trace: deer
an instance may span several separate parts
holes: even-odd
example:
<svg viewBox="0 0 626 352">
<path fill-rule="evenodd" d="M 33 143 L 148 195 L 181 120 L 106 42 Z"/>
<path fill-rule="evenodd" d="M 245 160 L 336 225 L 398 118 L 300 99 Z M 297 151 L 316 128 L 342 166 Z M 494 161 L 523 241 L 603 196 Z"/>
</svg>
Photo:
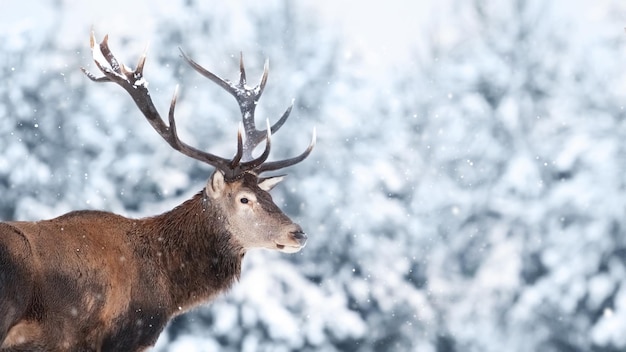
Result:
<svg viewBox="0 0 626 352">
<path fill-rule="evenodd" d="M 203 189 L 175 208 L 156 216 L 134 219 L 108 212 L 91 210 L 74 211 L 52 219 L 32 222 L 20 221 L 0 222 L 0 351 L 99 351 L 144 351 L 150 348 L 171 319 L 211 300 L 230 288 L 240 278 L 243 257 L 249 249 L 262 248 L 288 253 L 298 252 L 306 245 L 307 237 L 302 228 L 281 211 L 269 193 L 285 176 L 261 176 L 294 165 L 308 157 L 316 143 L 315 128 L 310 143 L 303 153 L 291 158 L 269 162 L 271 136 L 283 125 L 292 110 L 293 102 L 273 126 L 266 120 L 265 130 L 256 129 L 255 108 L 267 82 L 269 69 L 266 59 L 260 83 L 253 87 L 248 87 L 242 54 L 239 61 L 239 82 L 222 79 L 196 63 L 180 48 L 181 56 L 193 69 L 234 96 L 240 108 L 242 117 L 237 134 L 237 150 L 233 158 L 224 158 L 188 145 L 179 139 L 174 114 L 178 93 L 177 85 L 169 107 L 167 124 L 152 103 L 143 72 L 147 51 L 141 56 L 134 70 L 119 62 L 108 47 L 108 34 L 98 45 L 92 30 L 90 44 L 94 63 L 103 75 L 98 77 L 81 67 L 89 79 L 96 82 L 113 82 L 124 89 L 153 128 L 175 151 L 215 168 Z M 257 157 L 252 153 L 263 141 L 264 149 Z"/>
</svg>

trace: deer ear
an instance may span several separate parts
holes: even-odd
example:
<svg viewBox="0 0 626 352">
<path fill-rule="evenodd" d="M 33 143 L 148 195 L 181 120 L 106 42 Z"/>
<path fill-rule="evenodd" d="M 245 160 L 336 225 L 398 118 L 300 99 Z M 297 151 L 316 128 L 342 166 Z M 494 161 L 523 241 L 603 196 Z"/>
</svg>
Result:
<svg viewBox="0 0 626 352">
<path fill-rule="evenodd" d="M 279 183 L 284 179 L 286 175 L 279 175 L 281 176 L 276 176 L 265 178 L 260 179 L 258 183 L 259 188 L 267 192 L 271 190 Z"/>
<path fill-rule="evenodd" d="M 212 175 L 208 182 L 206 187 L 206 191 L 207 195 L 214 199 L 219 198 L 222 194 L 225 188 L 225 184 L 224 175 L 220 170 L 216 170 Z"/>
</svg>

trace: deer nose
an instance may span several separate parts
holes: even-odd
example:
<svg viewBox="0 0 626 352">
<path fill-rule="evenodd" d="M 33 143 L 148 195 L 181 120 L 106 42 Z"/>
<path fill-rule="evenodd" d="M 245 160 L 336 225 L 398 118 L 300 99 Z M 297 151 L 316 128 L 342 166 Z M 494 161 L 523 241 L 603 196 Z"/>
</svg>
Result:
<svg viewBox="0 0 626 352">
<path fill-rule="evenodd" d="M 304 246 L 307 240 L 307 235 L 301 230 L 296 230 L 298 231 L 293 231 L 292 234 L 293 238 L 301 245 Z"/>
</svg>

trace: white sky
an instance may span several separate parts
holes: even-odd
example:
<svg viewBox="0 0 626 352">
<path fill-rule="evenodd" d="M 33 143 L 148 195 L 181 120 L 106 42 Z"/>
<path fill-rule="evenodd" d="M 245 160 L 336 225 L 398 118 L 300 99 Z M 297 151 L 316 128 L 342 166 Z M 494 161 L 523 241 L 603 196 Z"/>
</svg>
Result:
<svg viewBox="0 0 626 352">
<path fill-rule="evenodd" d="M 397 59 L 397 55 L 405 55 L 417 36 L 420 26 L 428 16 L 432 1 L 393 0 L 379 1 L 336 0 L 307 0 L 308 5 L 318 10 L 323 21 L 346 34 L 348 49 L 367 49 L 369 60 Z M 83 29 L 86 24 L 93 25 L 98 29 L 106 24 L 106 32 L 114 36 L 116 31 L 125 32 L 134 32 L 139 37 L 146 37 L 155 23 L 155 15 L 163 15 L 170 6 L 168 0 L 141 0 L 137 1 L 111 0 L 94 2 L 75 0 L 64 0 L 64 18 L 59 29 L 59 35 Z M 4 2 L 0 14 L 0 31 L 14 31 L 20 28 L 38 26 L 50 21 L 49 10 L 40 0 L 11 0 Z M 244 6 L 241 1 L 233 1 L 219 2 L 221 6 Z"/>
<path fill-rule="evenodd" d="M 433 1 L 391 0 L 382 1 L 334 0 L 317 0 L 312 2 L 329 23 L 343 30 L 348 40 L 348 44 L 358 49 L 366 49 L 375 55 L 369 59 L 384 59 L 390 57 L 406 55 L 416 44 L 417 33 L 423 29 L 433 8 Z"/>
<path fill-rule="evenodd" d="M 306 0 L 306 3 L 320 13 L 322 21 L 338 31 L 343 31 L 346 36 L 346 50 L 365 50 L 367 54 L 364 58 L 377 66 L 399 63 L 419 45 L 418 38 L 428 38 L 423 33 L 434 25 L 447 26 L 454 32 L 454 23 L 447 22 L 447 15 L 454 10 L 454 2 L 450 0 L 387 0 L 383 1 L 363 0 Z M 171 0 L 112 0 L 102 1 L 62 0 L 64 17 L 59 25 L 59 35 L 76 36 L 76 31 L 82 31 L 92 25 L 98 30 L 115 36 L 116 32 L 135 33 L 137 37 L 149 41 L 153 26 L 157 24 L 157 17 L 164 16 L 174 17 L 177 13 L 172 13 Z M 4 0 L 0 13 L 0 32 L 40 26 L 51 21 L 49 5 L 52 1 L 43 2 L 39 0 Z M 608 10 L 615 16 L 625 15 L 615 12 L 616 7 L 626 10 L 622 0 L 600 0 L 592 2 L 581 0 L 558 0 L 561 11 L 571 13 L 577 18 L 585 18 L 592 23 L 604 19 Z M 237 0 L 207 2 L 208 6 L 222 7 L 227 6 L 237 8 L 251 5 L 247 1 Z"/>
</svg>

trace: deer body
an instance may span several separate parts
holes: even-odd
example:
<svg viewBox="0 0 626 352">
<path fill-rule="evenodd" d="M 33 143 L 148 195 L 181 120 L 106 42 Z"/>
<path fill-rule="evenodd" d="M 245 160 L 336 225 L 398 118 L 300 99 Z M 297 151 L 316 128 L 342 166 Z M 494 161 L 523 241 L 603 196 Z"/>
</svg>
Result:
<svg viewBox="0 0 626 352">
<path fill-rule="evenodd" d="M 103 81 L 113 81 L 127 90 L 154 128 L 177 150 L 217 167 L 203 190 L 176 208 L 157 216 L 140 219 L 132 219 L 102 211 L 77 211 L 49 220 L 33 222 L 0 222 L 0 352 L 19 351 L 141 351 L 154 344 L 167 323 L 171 318 L 213 298 L 228 288 L 239 278 L 242 258 L 249 248 L 268 248 L 290 253 L 296 252 L 304 246 L 306 238 L 300 226 L 291 221 L 273 202 L 269 192 L 283 177 L 259 178 L 258 173 L 295 164 L 307 156 L 314 143 L 299 157 L 272 163 L 265 163 L 269 149 L 270 128 L 264 133 L 245 125 L 246 142 L 252 148 L 267 136 L 266 149 L 261 157 L 251 160 L 251 150 L 244 150 L 241 129 L 238 138 L 238 153 L 231 161 L 197 150 L 178 140 L 173 119 L 174 98 L 170 111 L 170 125 L 165 127 L 152 104 L 145 86 L 136 86 L 135 82 L 141 80 L 142 60 L 134 72 L 121 68 L 108 49 L 105 39 L 100 47 L 111 68 L 102 67 L 100 62 L 95 62 L 105 74 Z M 262 86 L 267 77 L 265 71 Z"/>
<path fill-rule="evenodd" d="M 3 291 L 0 309 L 9 313 L 4 318 L 2 335 L 4 341 L 0 350 L 5 351 L 95 351 L 102 347 L 106 350 L 137 350 L 141 346 L 149 346 L 164 326 L 171 299 L 157 293 L 164 282 L 151 263 L 151 258 L 139 258 L 140 248 L 133 248 L 133 221 L 110 213 L 94 212 L 74 212 L 52 220 L 29 223 L 25 222 L 7 223 L 0 235 L 0 243 L 8 236 L 20 236 L 28 244 L 17 260 L 13 254 L 7 261 L 10 267 L 25 268 L 9 282 L 2 282 L 3 287 L 13 285 L 20 289 L 8 298 Z"/>
</svg>

